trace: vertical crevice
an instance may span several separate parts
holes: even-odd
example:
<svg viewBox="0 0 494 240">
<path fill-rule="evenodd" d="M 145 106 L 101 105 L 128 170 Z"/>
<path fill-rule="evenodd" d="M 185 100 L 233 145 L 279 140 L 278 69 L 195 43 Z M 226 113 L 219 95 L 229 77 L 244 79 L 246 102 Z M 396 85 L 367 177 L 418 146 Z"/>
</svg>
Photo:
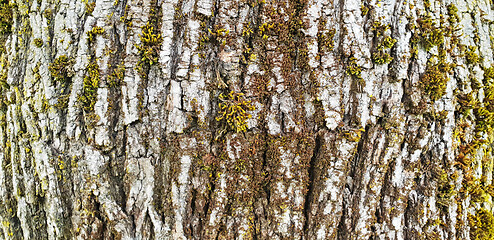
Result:
<svg viewBox="0 0 494 240">
<path fill-rule="evenodd" d="M 306 194 L 304 204 L 304 214 L 305 220 L 303 230 L 306 239 L 309 239 L 308 234 L 311 217 L 311 201 L 313 201 L 314 183 L 316 175 L 316 170 L 317 158 L 319 154 L 321 147 L 321 135 L 317 134 L 315 140 L 315 144 L 312 157 L 311 157 L 308 170 L 309 180 Z"/>
<path fill-rule="evenodd" d="M 360 154 L 363 154 L 364 146 L 368 137 L 370 127 L 371 126 L 367 125 L 357 145 L 357 148 L 353 157 L 351 161 L 347 179 L 345 186 L 343 190 L 342 212 L 341 219 L 338 226 L 337 233 L 338 239 L 347 239 L 351 237 L 355 224 L 354 222 L 359 211 L 358 206 L 358 201 L 355 201 L 355 199 L 359 199 L 359 193 L 355 191 L 358 186 L 356 184 L 360 179 L 363 173 L 359 167 L 362 159 Z"/>
</svg>

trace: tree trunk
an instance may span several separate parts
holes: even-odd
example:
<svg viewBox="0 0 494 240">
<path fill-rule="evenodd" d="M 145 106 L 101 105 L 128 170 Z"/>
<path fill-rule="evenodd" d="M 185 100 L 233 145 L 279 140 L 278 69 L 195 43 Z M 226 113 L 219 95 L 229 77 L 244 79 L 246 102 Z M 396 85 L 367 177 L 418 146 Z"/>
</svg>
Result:
<svg viewBox="0 0 494 240">
<path fill-rule="evenodd" d="M 490 0 L 419 1 L 227 0 L 114 0 L 52 0 L 16 1 L 0 0 L 1 51 L 0 88 L 0 235 L 5 239 L 494 239 L 493 197 L 494 81 L 494 3 Z"/>
</svg>

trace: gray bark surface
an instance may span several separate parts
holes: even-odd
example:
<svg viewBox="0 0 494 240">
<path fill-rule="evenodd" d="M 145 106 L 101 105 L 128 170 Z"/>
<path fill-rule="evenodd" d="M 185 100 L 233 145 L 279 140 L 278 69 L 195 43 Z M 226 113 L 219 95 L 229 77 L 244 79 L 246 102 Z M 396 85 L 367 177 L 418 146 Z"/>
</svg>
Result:
<svg viewBox="0 0 494 240">
<path fill-rule="evenodd" d="M 423 1 L 389 0 L 284 0 L 82 0 L 18 0 L 9 2 L 0 2 L 0 222 L 0 236 L 9 239 L 494 239 L 493 195 L 494 85 L 494 3 L 490 0 L 427 0 Z"/>
</svg>

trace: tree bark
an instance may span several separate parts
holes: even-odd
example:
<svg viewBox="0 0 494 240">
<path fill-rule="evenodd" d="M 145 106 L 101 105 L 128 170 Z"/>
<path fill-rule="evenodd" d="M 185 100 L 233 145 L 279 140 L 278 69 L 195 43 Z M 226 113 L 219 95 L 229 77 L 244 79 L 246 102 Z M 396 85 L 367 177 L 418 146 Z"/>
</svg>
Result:
<svg viewBox="0 0 494 240">
<path fill-rule="evenodd" d="M 494 3 L 490 0 L 419 1 L 227 0 L 114 0 L 58 0 L 0 2 L 1 63 L 0 86 L 0 235 L 5 239 L 494 239 L 493 197 L 494 83 Z"/>
</svg>

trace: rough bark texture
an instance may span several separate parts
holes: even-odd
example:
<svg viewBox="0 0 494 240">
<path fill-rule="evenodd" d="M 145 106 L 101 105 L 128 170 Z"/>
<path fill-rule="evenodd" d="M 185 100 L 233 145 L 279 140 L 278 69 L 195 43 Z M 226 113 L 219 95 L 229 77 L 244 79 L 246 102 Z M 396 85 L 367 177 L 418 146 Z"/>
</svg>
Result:
<svg viewBox="0 0 494 240">
<path fill-rule="evenodd" d="M 490 0 L 396 0 L 131 0 L 18 0 L 11 2 L 0 0 L 1 59 L 0 80 L 0 235 L 5 239 L 494 239 L 492 194 L 494 105 L 494 3 Z"/>
</svg>

